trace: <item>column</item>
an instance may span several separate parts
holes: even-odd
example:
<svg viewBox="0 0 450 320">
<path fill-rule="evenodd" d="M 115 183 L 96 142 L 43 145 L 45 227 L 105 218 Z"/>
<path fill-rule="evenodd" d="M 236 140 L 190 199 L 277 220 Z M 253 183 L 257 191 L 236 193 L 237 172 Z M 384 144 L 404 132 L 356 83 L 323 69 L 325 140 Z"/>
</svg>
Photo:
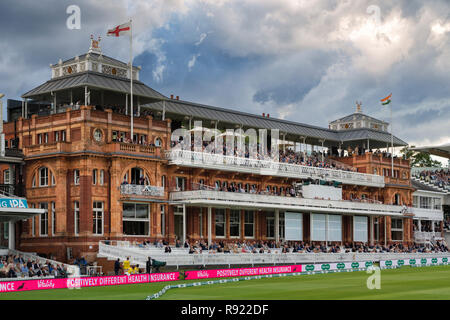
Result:
<svg viewBox="0 0 450 320">
<path fill-rule="evenodd" d="M 328 214 L 325 214 L 325 243 L 326 241 L 325 246 L 327 249 L 328 247 Z"/>
<path fill-rule="evenodd" d="M 279 242 L 279 210 L 275 210 L 275 238 L 276 242 Z"/>
<path fill-rule="evenodd" d="M 371 232 L 370 230 L 371 235 L 370 240 L 370 245 L 374 245 L 374 223 L 373 219 L 374 220 L 373 216 L 371 216 L 369 217 L 370 221 L 370 228 Z"/>
<path fill-rule="evenodd" d="M 421 225 L 421 221 L 422 220 L 418 219 L 418 232 L 421 232 L 422 230 Z"/>
<path fill-rule="evenodd" d="M 15 248 L 15 222 L 10 221 L 9 224 L 8 242 L 8 249 L 10 249 L 14 250 Z M 33 218 L 34 220 L 34 215 Z"/>
<path fill-rule="evenodd" d="M 183 243 L 185 242 L 186 238 L 186 206 L 187 205 L 183 204 L 183 236 L 182 234 Z"/>
<path fill-rule="evenodd" d="M 209 205 L 208 210 L 208 247 L 211 244 L 212 240 L 211 231 L 212 233 L 212 209 Z"/>
</svg>

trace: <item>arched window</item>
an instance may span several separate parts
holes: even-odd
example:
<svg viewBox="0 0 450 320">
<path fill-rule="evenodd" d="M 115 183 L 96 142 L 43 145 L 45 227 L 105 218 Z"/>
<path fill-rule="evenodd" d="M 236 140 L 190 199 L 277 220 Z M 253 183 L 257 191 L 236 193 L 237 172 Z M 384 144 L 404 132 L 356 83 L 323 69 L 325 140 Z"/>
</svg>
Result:
<svg viewBox="0 0 450 320">
<path fill-rule="evenodd" d="M 161 147 L 162 145 L 162 139 L 158 137 L 158 138 L 155 139 L 155 146 L 157 147 Z"/>
<path fill-rule="evenodd" d="M 93 184 L 96 185 L 97 183 L 97 174 L 98 170 L 97 169 L 93 169 L 92 180 Z"/>
<path fill-rule="evenodd" d="M 7 169 L 5 170 L 4 171 L 4 176 L 3 183 L 6 184 L 11 184 L 11 178 L 10 171 L 11 170 Z"/>
<path fill-rule="evenodd" d="M 397 205 L 401 205 L 401 197 L 398 193 L 394 195 L 394 203 L 392 204 Z"/>
<path fill-rule="evenodd" d="M 136 185 L 148 185 L 150 184 L 150 180 L 147 174 L 143 169 L 138 167 L 134 167 L 127 171 L 124 176 L 123 181 L 126 181 L 131 184 Z"/>
<path fill-rule="evenodd" d="M 80 171 L 79 169 L 75 169 L 74 172 L 74 183 L 75 185 L 79 185 L 80 177 Z"/>
<path fill-rule="evenodd" d="M 99 179 L 99 183 L 100 185 L 104 185 L 104 181 L 105 177 L 104 171 L 102 168 L 100 171 Z"/>
<path fill-rule="evenodd" d="M 48 186 L 49 178 L 49 172 L 47 167 L 43 167 L 39 169 L 39 186 L 42 187 Z"/>
<path fill-rule="evenodd" d="M 164 174 L 161 178 L 161 185 L 164 189 L 166 185 L 166 177 Z"/>
</svg>

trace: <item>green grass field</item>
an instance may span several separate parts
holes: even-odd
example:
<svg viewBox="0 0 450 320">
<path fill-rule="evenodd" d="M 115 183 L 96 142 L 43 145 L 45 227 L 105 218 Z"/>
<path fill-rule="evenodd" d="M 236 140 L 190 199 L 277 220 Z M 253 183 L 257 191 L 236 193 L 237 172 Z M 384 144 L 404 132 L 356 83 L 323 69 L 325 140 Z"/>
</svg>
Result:
<svg viewBox="0 0 450 320">
<path fill-rule="evenodd" d="M 446 300 L 450 299 L 450 266 L 438 266 L 434 267 L 404 267 L 400 269 L 381 270 L 381 290 L 369 290 L 366 285 L 367 279 L 370 275 L 365 272 L 352 272 L 311 275 L 294 276 L 243 281 L 231 283 L 172 289 L 168 290 L 160 299 L 177 300 L 210 300 L 219 299 L 232 300 L 236 299 L 241 300 L 251 299 L 258 300 L 299 300 L 342 299 L 346 300 L 357 299 L 371 300 L 376 299 L 392 300 L 397 299 L 403 300 L 420 299 Z M 0 295 L 0 300 L 33 300 L 37 299 L 48 300 L 75 300 L 79 299 L 88 300 L 141 300 L 165 287 L 169 283 L 154 283 L 150 284 L 124 285 L 115 286 L 90 288 L 31 291 L 16 293 L 4 293 Z M 180 281 L 177 283 L 186 283 L 186 281 Z"/>
</svg>

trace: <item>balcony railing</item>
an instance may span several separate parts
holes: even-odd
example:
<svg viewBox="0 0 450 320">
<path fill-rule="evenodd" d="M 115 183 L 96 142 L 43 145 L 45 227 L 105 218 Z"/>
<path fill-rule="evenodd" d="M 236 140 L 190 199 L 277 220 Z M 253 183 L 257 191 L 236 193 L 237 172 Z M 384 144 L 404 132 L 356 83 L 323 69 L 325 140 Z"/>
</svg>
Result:
<svg viewBox="0 0 450 320">
<path fill-rule="evenodd" d="M 21 184 L 14 184 L 16 185 L 10 184 L 0 184 L 0 194 L 10 196 L 8 195 L 22 197 L 25 195 L 24 190 L 24 186 Z"/>
<path fill-rule="evenodd" d="M 159 197 L 164 196 L 164 188 L 159 186 L 143 185 L 124 184 L 120 186 L 120 189 L 121 195 L 131 196 L 133 195 L 140 196 L 144 196 Z"/>
<path fill-rule="evenodd" d="M 260 194 L 256 194 L 233 192 L 228 192 L 205 190 L 198 190 L 194 191 L 182 191 L 170 193 L 170 200 L 175 201 L 183 201 L 189 204 L 203 206 L 228 206 L 233 205 L 237 206 L 262 209 L 265 208 L 269 209 L 300 210 L 307 212 L 347 213 L 378 215 L 403 216 L 404 208 L 400 206 L 360 202 L 313 199 Z"/>
<path fill-rule="evenodd" d="M 410 210 L 414 215 L 414 219 L 427 220 L 442 221 L 443 219 L 443 212 L 442 210 L 434 209 L 428 209 L 412 207 L 411 206 Z"/>
<path fill-rule="evenodd" d="M 441 232 L 425 232 L 415 231 L 414 233 L 414 237 L 416 242 L 438 241 L 444 240 L 443 239 Z"/>
<path fill-rule="evenodd" d="M 198 167 L 222 170 L 243 172 L 255 174 L 278 176 L 303 179 L 320 179 L 328 181 L 338 181 L 346 184 L 350 184 L 380 187 L 384 187 L 384 177 L 376 175 L 324 168 L 313 167 L 273 161 L 262 160 L 201 152 L 197 152 L 186 150 L 171 150 L 166 152 L 166 158 L 170 161 L 169 163 L 183 166 Z"/>
</svg>

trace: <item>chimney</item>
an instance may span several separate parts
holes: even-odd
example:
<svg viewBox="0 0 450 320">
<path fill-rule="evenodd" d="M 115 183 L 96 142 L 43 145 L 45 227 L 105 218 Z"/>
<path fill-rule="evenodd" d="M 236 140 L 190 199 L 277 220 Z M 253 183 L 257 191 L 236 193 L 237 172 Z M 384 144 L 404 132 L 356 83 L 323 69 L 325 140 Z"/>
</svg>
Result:
<svg viewBox="0 0 450 320">
<path fill-rule="evenodd" d="M 179 96 L 176 96 L 176 100 L 179 100 Z"/>
<path fill-rule="evenodd" d="M 172 93 L 170 97 L 172 100 L 174 97 Z"/>
<path fill-rule="evenodd" d="M 265 117 L 265 113 L 262 113 L 262 116 Z"/>
</svg>

